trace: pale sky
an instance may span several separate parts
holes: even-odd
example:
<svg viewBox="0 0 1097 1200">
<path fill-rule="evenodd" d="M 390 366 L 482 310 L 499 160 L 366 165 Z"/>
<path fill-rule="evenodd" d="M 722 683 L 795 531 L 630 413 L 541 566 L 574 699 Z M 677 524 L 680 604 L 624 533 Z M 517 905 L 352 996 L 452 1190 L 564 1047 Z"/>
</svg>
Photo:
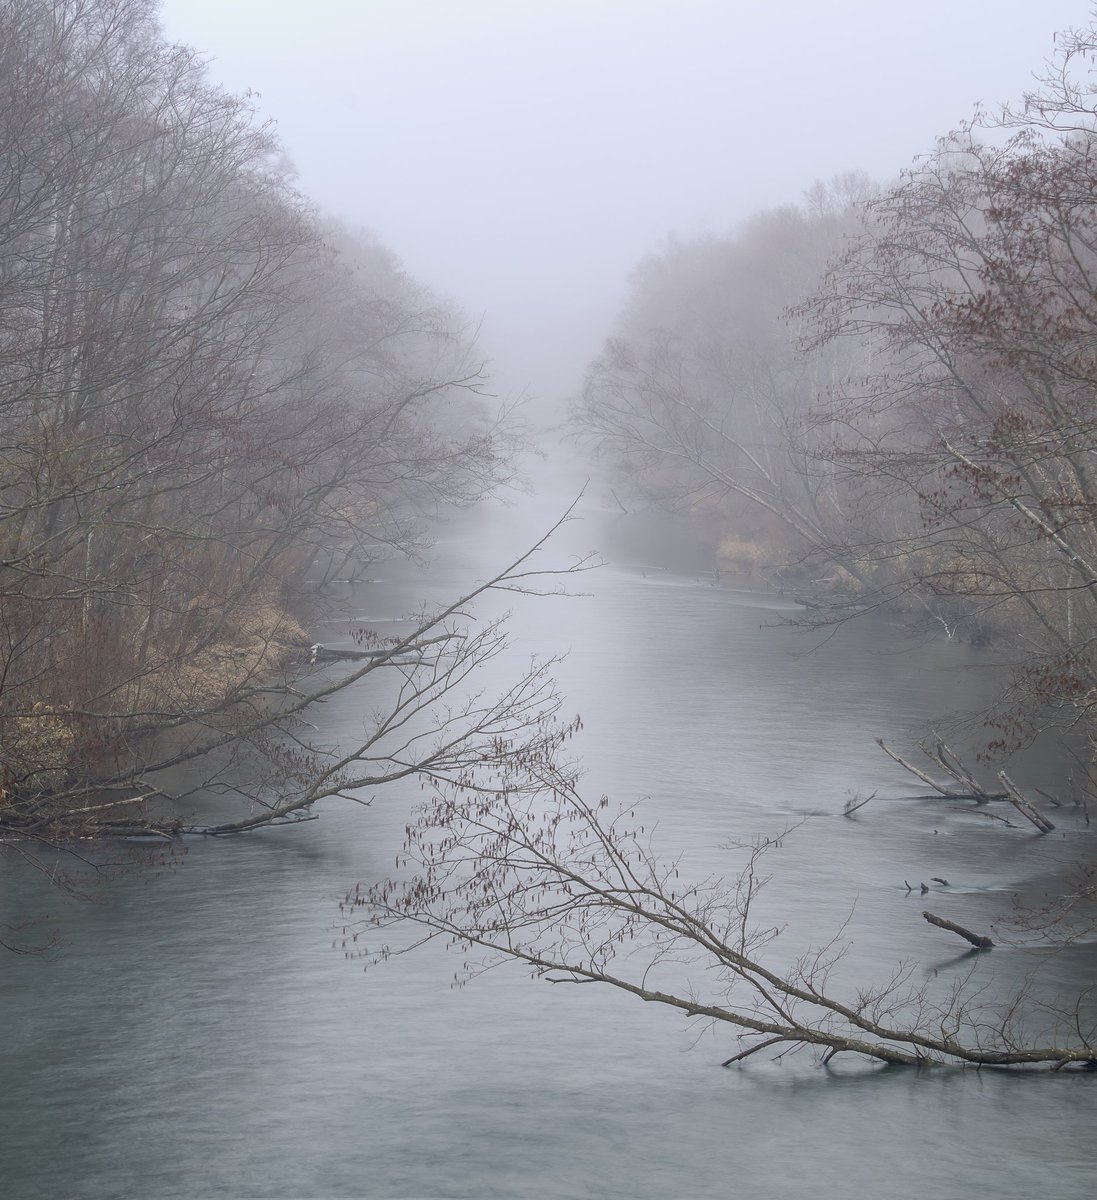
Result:
<svg viewBox="0 0 1097 1200">
<path fill-rule="evenodd" d="M 632 267 L 667 235 L 726 231 L 758 208 L 796 200 L 814 180 L 855 168 L 887 180 L 983 102 L 1017 98 L 1053 47 L 1054 31 L 1089 20 L 1088 0 L 527 0 L 163 0 L 167 36 L 209 52 L 212 77 L 233 91 L 253 90 L 277 124 L 303 191 L 348 223 L 372 227 L 402 258 L 410 271 L 483 321 L 482 345 L 495 361 L 500 389 L 513 393 L 527 387 L 548 402 L 577 389 L 584 365 L 607 335 Z"/>
</svg>

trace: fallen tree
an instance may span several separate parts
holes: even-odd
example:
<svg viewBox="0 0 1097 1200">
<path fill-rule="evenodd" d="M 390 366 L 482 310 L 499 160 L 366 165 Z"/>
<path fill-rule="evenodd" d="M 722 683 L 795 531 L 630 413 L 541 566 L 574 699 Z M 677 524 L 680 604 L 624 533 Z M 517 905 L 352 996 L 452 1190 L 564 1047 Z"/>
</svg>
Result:
<svg viewBox="0 0 1097 1200">
<path fill-rule="evenodd" d="M 900 964 L 884 984 L 867 988 L 839 978 L 843 952 L 840 938 L 786 961 L 773 945 L 781 930 L 756 918 L 764 856 L 780 848 L 783 835 L 738 847 L 746 861 L 733 879 L 683 880 L 679 863 L 660 861 L 633 810 L 614 810 L 605 796 L 591 803 L 580 792 L 575 773 L 556 764 L 576 725 L 556 728 L 533 755 L 517 750 L 490 770 L 437 789 L 409 823 L 399 877 L 353 891 L 344 900 L 342 950 L 373 965 L 437 938 L 462 949 L 467 977 L 510 959 L 553 983 L 599 983 L 731 1029 L 743 1047 L 725 1061 L 727 1066 L 777 1046 L 814 1048 L 826 1062 L 846 1052 L 894 1065 L 1050 1066 L 1057 1068 L 1097 1065 L 1097 1042 L 1080 1008 L 1056 1014 L 1045 1036 L 1033 1038 L 1031 1023 L 1042 1007 L 1019 996 L 995 1003 L 974 975 L 957 985 L 917 984 L 911 964 Z M 416 935 L 410 940 L 399 930 L 410 926 Z"/>
<path fill-rule="evenodd" d="M 936 795 L 953 800 L 972 800 L 978 805 L 986 805 L 994 801 L 1008 801 L 1013 807 L 1042 833 L 1052 832 L 1056 826 L 1019 789 L 1004 770 L 999 770 L 996 777 L 1006 790 L 1002 792 L 990 792 L 981 785 L 960 757 L 937 735 L 934 742 L 921 742 L 920 749 L 948 778 L 949 782 L 940 782 L 892 750 L 880 738 L 876 739 L 878 745 L 893 760 L 917 778 L 931 787 Z M 850 815 L 864 805 L 866 801 L 848 808 L 846 815 Z"/>
</svg>

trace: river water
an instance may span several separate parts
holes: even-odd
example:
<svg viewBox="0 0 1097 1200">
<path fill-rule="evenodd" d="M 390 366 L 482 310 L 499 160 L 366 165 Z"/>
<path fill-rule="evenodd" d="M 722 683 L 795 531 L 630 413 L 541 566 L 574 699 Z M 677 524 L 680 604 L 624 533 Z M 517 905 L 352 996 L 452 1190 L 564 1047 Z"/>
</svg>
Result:
<svg viewBox="0 0 1097 1200">
<path fill-rule="evenodd" d="M 457 963 L 435 948 L 366 971 L 331 948 L 340 896 L 390 871 L 418 785 L 379 792 L 368 809 L 333 802 L 316 823 L 192 845 L 179 864 L 105 878 L 84 901 L 48 891 L 10 848 L 0 848 L 0 920 L 37 922 L 24 935 L 56 933 L 61 943 L 47 955 L 0 958 L 4 1029 L 0 1121 L 0 1194 L 6 1197 L 622 1197 L 1076 1197 L 1093 1195 L 1097 1076 L 873 1069 L 850 1062 L 822 1069 L 805 1054 L 723 1070 L 717 1065 L 737 1048 L 730 1028 L 712 1030 L 607 990 L 548 986 L 514 967 L 493 971 L 459 990 L 449 986 Z M 601 550 L 609 563 L 581 580 L 582 596 L 515 600 L 511 654 L 490 667 L 498 682 L 531 654 L 569 650 L 558 674 L 568 710 L 582 713 L 587 786 L 626 802 L 641 797 L 657 843 L 698 873 L 732 869 L 731 842 L 800 824 L 773 860 L 768 909 L 794 944 L 825 940 L 846 922 L 849 970 L 879 980 L 905 960 L 917 976 L 952 979 L 973 965 L 957 940 L 924 924 L 918 884 L 935 876 L 933 910 L 981 930 L 1007 911 L 1014 894 L 1037 900 L 1068 863 L 1095 850 L 1080 811 L 1056 809 L 1057 832 L 1046 838 L 938 802 L 899 799 L 921 790 L 875 748 L 875 736 L 908 751 L 935 718 L 976 706 L 991 685 L 992 654 L 939 639 L 905 647 L 898 627 L 871 617 L 822 639 L 780 627 L 793 608 L 779 598 L 734 588 L 704 572 L 679 530 L 660 552 L 638 549 L 629 521 L 584 501 L 547 556 Z M 347 615 L 389 628 L 420 599 L 443 599 L 487 572 L 563 507 L 560 497 L 454 520 L 443 529 L 430 567 L 390 563 L 342 600 Z M 1045 960 L 1005 945 L 978 959 L 1003 994 L 1039 966 L 1040 986 L 1054 999 L 1097 980 L 1097 946 L 1083 941 Z M 353 738 L 371 697 L 351 692 L 331 701 L 316 718 L 333 743 Z M 1055 762 L 1034 758 L 1017 769 L 1021 782 L 1055 783 Z M 841 817 L 846 800 L 879 792 L 852 820 Z M 342 616 L 317 635 L 335 644 L 348 628 Z"/>
</svg>

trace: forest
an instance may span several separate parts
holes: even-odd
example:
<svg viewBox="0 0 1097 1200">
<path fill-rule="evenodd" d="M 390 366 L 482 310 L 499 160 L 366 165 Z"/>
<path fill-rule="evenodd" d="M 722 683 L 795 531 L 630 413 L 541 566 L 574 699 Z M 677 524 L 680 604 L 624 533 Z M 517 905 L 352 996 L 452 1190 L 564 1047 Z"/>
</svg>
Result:
<svg viewBox="0 0 1097 1200">
<path fill-rule="evenodd" d="M 297 818 L 319 799 L 361 780 L 454 766 L 492 714 L 452 714 L 443 745 L 421 731 L 390 752 L 374 752 L 385 728 L 370 729 L 357 755 L 328 756 L 306 744 L 293 720 L 312 702 L 431 645 L 429 676 L 406 681 L 381 727 L 428 708 L 491 646 L 492 631 L 465 639 L 446 612 L 425 613 L 413 636 L 361 650 L 343 676 L 307 674 L 322 656 L 300 621 L 328 579 L 358 579 L 379 557 L 416 553 L 422 518 L 440 506 L 472 504 L 511 477 L 515 435 L 507 416 L 481 395 L 485 372 L 467 323 L 411 277 L 379 239 L 324 218 L 299 191 L 271 126 L 258 120 L 250 102 L 213 84 L 199 54 L 162 38 L 155 5 L 141 0 L 83 0 L 31 5 L 11 0 L 0 7 L 0 828 L 20 845 L 140 833 L 168 839 L 185 826 L 181 790 L 226 794 L 225 830 Z M 190 766 L 185 788 L 163 772 Z"/>
<path fill-rule="evenodd" d="M 891 187 L 851 174 L 814 187 L 801 204 L 758 215 L 731 237 L 672 243 L 638 267 L 618 328 L 589 372 L 575 418 L 620 481 L 637 483 L 647 499 L 711 522 L 718 560 L 729 572 L 754 572 L 810 602 L 823 620 L 886 605 L 953 638 L 995 645 L 1013 657 L 1010 681 L 992 715 L 991 752 L 1010 753 L 1052 725 L 1094 742 L 1095 672 L 1092 640 L 1097 560 L 1094 409 L 1097 242 L 1089 30 L 1061 39 L 1055 68 L 1020 106 L 986 114 L 946 137 Z"/>
<path fill-rule="evenodd" d="M 586 796 L 566 750 L 581 728 L 542 661 L 497 694 L 476 690 L 475 673 L 506 644 L 503 621 L 469 617 L 484 593 L 550 593 L 591 562 L 543 570 L 544 540 L 389 640 L 360 631 L 356 651 L 329 652 L 307 626 L 328 582 L 361 579 L 380 557 L 415 554 L 426 517 L 491 496 L 517 474 L 522 432 L 490 396 L 472 325 L 408 274 L 378 238 L 326 217 L 298 191 L 282 146 L 249 102 L 214 85 L 199 54 L 164 40 L 150 0 L 0 1 L 0 832 L 25 858 L 94 838 L 148 838 L 161 843 L 314 819 L 319 801 L 414 777 L 427 790 L 393 880 L 371 881 L 344 901 L 346 940 L 399 926 L 569 982 L 599 982 L 756 1037 L 729 1063 L 776 1045 L 801 1045 L 898 1064 L 1093 1065 L 1095 1050 L 1080 1000 L 1061 1017 L 1052 1042 L 1036 1041 L 1013 1009 L 994 1018 L 964 993 L 936 999 L 904 973 L 852 997 L 830 983 L 834 962 L 823 950 L 781 969 L 765 958 L 772 936 L 751 924 L 762 856 L 781 839 L 748 844 L 738 880 L 682 883 L 635 827 L 631 806 Z M 573 406 L 572 424 L 628 503 L 668 507 L 709 530 L 718 567 L 796 597 L 819 626 L 887 609 L 941 637 L 1000 647 L 1010 672 L 985 721 L 991 766 L 1055 729 L 1079 746 L 1078 789 L 1088 797 L 1097 736 L 1097 418 L 1097 89 L 1089 79 L 1097 26 L 1060 37 L 1054 66 L 1018 105 L 979 114 L 891 184 L 850 172 L 811 189 L 801 203 L 758 214 L 731 234 L 669 241 L 635 270 L 627 303 Z M 395 684 L 357 744 L 334 751 L 310 735 L 306 711 L 376 672 Z M 664 991 L 653 965 L 685 959 L 712 986 Z M 186 801 L 198 793 L 226 798 L 223 822 L 190 823 Z M 1085 874 L 1056 903 L 1083 921 L 1096 892 Z M 970 777 L 941 742 L 937 762 L 962 782 Z M 624 969 L 623 947 L 650 946 Z"/>
</svg>

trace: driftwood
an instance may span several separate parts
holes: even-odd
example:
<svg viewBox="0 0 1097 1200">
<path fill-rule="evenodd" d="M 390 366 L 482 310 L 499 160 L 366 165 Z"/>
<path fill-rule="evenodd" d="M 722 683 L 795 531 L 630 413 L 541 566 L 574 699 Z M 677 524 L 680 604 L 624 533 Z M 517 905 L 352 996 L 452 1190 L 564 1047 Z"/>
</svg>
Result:
<svg viewBox="0 0 1097 1200">
<path fill-rule="evenodd" d="M 924 754 L 951 779 L 952 783 L 942 783 L 886 746 L 882 739 L 876 738 L 877 743 L 885 753 L 917 778 L 932 787 L 937 795 L 945 798 L 974 800 L 977 805 L 985 805 L 992 801 L 1007 801 L 1042 833 L 1049 833 L 1056 827 L 1034 804 L 1023 795 L 1003 769 L 996 776 L 1004 788 L 1005 792 L 991 792 L 982 787 L 956 753 L 938 736 L 932 746 L 924 742 L 919 745 Z M 985 813 L 990 817 L 1010 823 L 992 813 Z"/>
<path fill-rule="evenodd" d="M 173 820 L 172 821 L 146 824 L 108 821 L 99 823 L 97 830 L 97 835 L 124 839 L 133 838 L 153 838 L 171 841 L 182 831 L 180 822 Z"/>
<path fill-rule="evenodd" d="M 383 649 L 374 649 L 364 650 L 351 648 L 343 649 L 329 648 L 317 642 L 309 648 L 310 659 L 312 663 L 348 660 L 363 660 L 382 657 L 391 651 Z"/>
<path fill-rule="evenodd" d="M 924 754 L 952 780 L 951 784 L 940 783 L 927 773 L 894 752 L 878 737 L 876 742 L 886 754 L 905 769 L 933 789 L 936 794 L 944 798 L 973 800 L 979 805 L 1009 799 L 1007 792 L 989 792 L 981 786 L 956 754 L 938 737 L 932 747 L 923 741 L 920 746 Z"/>
<path fill-rule="evenodd" d="M 998 771 L 998 777 L 1007 790 L 1008 798 L 1015 808 L 1043 833 L 1051 832 L 1055 827 L 1034 805 L 1023 796 L 1007 775 L 1005 770 Z"/>
<path fill-rule="evenodd" d="M 961 936 L 978 949 L 990 949 L 995 945 L 990 938 L 976 934 L 954 922 L 936 915 L 928 911 L 923 911 L 923 918 L 931 924 Z"/>
<path fill-rule="evenodd" d="M 353 661 L 385 658 L 394 654 L 393 650 L 386 648 L 377 649 L 331 648 L 317 643 L 309 647 L 309 664 L 315 664 L 349 660 Z M 395 665 L 405 665 L 419 661 L 422 656 L 419 652 L 404 649 L 398 656 L 391 659 Z"/>
</svg>

